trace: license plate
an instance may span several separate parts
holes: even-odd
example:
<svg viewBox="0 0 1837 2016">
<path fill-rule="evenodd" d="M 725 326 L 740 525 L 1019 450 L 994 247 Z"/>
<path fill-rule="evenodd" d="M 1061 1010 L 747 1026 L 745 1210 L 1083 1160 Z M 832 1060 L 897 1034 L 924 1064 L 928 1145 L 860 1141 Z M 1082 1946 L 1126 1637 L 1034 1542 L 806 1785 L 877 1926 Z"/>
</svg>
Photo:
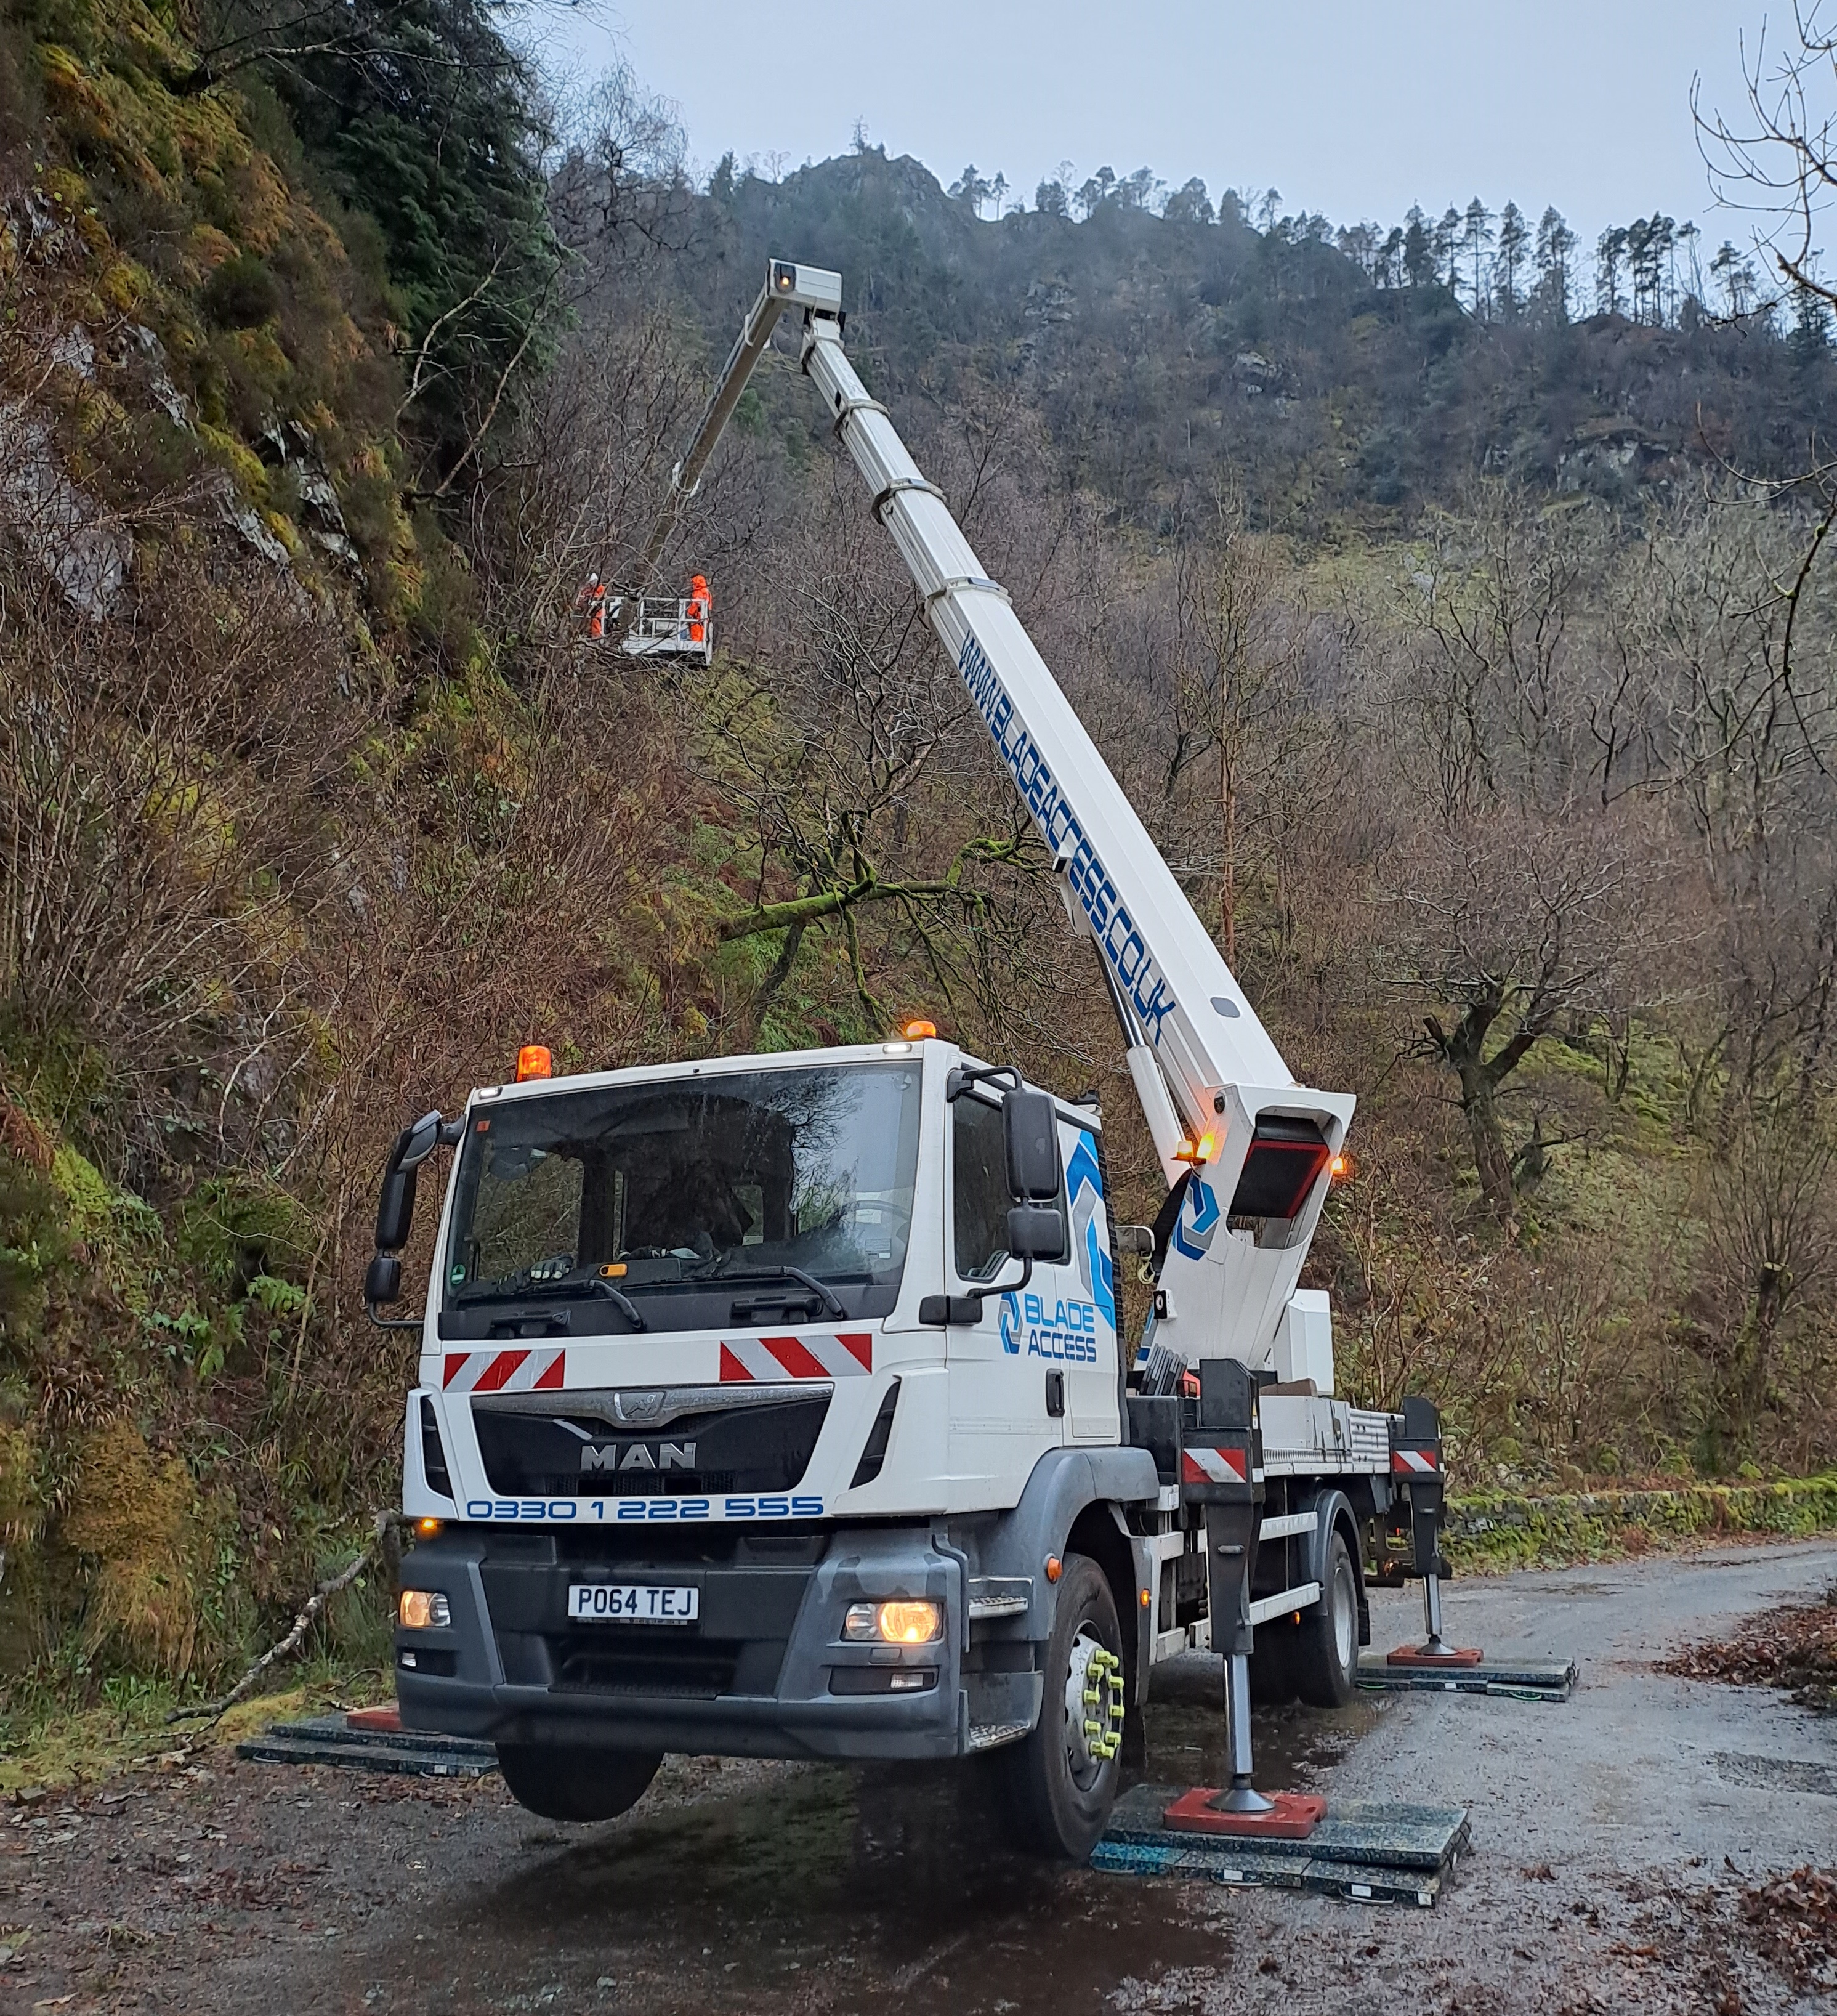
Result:
<svg viewBox="0 0 1837 2016">
<path fill-rule="evenodd" d="M 570 1620 L 685 1625 L 696 1621 L 699 1612 L 699 1589 L 691 1586 L 595 1584 L 570 1586 L 568 1594 L 568 1614 Z"/>
</svg>

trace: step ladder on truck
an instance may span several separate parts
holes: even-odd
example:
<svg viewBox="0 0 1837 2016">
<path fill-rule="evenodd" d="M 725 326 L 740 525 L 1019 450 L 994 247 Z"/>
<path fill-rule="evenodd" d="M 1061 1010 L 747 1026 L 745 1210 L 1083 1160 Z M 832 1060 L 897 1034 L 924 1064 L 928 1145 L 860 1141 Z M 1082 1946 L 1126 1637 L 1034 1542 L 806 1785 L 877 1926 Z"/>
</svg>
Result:
<svg viewBox="0 0 1837 2016">
<path fill-rule="evenodd" d="M 1082 1858 L 1102 1831 L 1156 1665 L 1195 1648 L 1222 1654 L 1235 1773 L 1227 1805 L 1254 1816 L 1249 1712 L 1253 1676 L 1320 1704 L 1347 1699 L 1368 1633 L 1365 1563 L 1422 1577 L 1437 1625 L 1441 1446 L 1432 1407 L 1370 1413 L 1335 1398 L 1328 1298 L 1296 1284 L 1353 1114 L 1352 1096 L 1298 1085 L 1013 611 L 847 358 L 838 275 L 775 260 L 685 463 L 698 470 L 781 316 L 803 311 L 802 359 L 1055 861 L 1070 924 L 1094 941 L 1169 1193 L 1152 1228 L 1112 1222 L 1099 1116 L 918 1026 L 884 1042 L 551 1078 L 546 1051 L 526 1050 L 515 1082 L 475 1089 L 455 1118 L 431 1112 L 397 1138 L 383 1181 L 367 1298 L 374 1319 L 420 1334 L 419 1379 L 406 1403 L 404 1507 L 421 1537 L 404 1559 L 394 1658 L 404 1725 L 493 1742 L 514 1795 L 556 1820 L 609 1817 L 639 1798 L 664 1753 L 949 1759 L 998 1752 L 1018 1827 L 1044 1853 Z M 453 1155 L 422 1316 L 395 1316 L 419 1169 L 441 1145 Z M 1137 1351 L 1118 1337 L 1117 1268 L 1127 1254 L 1152 1273 L 1154 1307 Z"/>
</svg>

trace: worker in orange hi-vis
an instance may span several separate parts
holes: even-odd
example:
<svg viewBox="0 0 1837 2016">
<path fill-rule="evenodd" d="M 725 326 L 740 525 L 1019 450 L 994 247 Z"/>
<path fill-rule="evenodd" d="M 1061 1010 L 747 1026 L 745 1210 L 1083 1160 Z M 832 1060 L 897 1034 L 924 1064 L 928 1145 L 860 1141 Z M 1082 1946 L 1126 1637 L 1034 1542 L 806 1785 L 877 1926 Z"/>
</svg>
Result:
<svg viewBox="0 0 1837 2016">
<path fill-rule="evenodd" d="M 707 582 L 703 576 L 698 573 L 692 577 L 687 610 L 690 641 L 694 643 L 703 643 L 706 639 L 706 628 L 711 614 L 711 597 Z"/>
<path fill-rule="evenodd" d="M 582 595 L 587 613 L 587 630 L 589 639 L 596 641 L 603 639 L 605 617 L 605 587 L 595 572 L 589 575 Z"/>
</svg>

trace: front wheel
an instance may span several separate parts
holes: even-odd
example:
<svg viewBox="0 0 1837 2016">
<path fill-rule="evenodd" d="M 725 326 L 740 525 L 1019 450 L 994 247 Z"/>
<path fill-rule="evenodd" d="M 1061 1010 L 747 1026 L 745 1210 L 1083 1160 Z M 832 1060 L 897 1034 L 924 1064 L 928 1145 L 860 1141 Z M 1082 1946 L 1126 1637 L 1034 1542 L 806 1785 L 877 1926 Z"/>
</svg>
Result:
<svg viewBox="0 0 1837 2016">
<path fill-rule="evenodd" d="M 1301 1699 L 1314 1706 L 1342 1706 L 1352 1699 L 1357 1682 L 1358 1633 L 1358 1586 L 1357 1573 L 1343 1532 L 1336 1527 L 1328 1539 L 1325 1586 L 1321 1602 L 1303 1617 L 1295 1645 L 1295 1679 Z"/>
<path fill-rule="evenodd" d="M 1067 1554 L 1059 1587 L 1055 1623 L 1046 1653 L 1043 1704 L 1037 1725 L 1029 1737 L 1008 1752 L 1013 1823 L 1020 1845 L 1048 1859 L 1080 1861 L 1089 1855 L 1106 1825 L 1117 1794 L 1124 1714 L 1124 1672 L 1120 1630 L 1109 1585 L 1095 1562 L 1085 1556 Z"/>
<path fill-rule="evenodd" d="M 643 1795 L 662 1763 L 662 1754 L 546 1745 L 501 1744 L 497 1746 L 499 1769 L 507 1787 L 519 1805 L 546 1820 L 588 1823 L 610 1819 L 629 1809 Z"/>
</svg>

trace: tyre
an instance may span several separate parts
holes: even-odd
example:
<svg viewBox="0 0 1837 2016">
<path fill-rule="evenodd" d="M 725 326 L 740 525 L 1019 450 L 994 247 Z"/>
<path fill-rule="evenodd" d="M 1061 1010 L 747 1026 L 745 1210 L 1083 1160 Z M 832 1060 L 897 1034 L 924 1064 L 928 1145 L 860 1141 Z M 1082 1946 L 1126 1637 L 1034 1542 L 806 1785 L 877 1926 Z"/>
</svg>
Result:
<svg viewBox="0 0 1837 2016">
<path fill-rule="evenodd" d="M 1296 1631 L 1295 1679 L 1301 1699 L 1319 1708 L 1342 1706 L 1352 1698 L 1357 1686 L 1358 1651 L 1358 1584 L 1357 1571 L 1343 1531 L 1336 1527 L 1328 1536 L 1325 1582 L 1321 1602 L 1306 1613 Z"/>
<path fill-rule="evenodd" d="M 1008 1751 L 1008 1810 L 1017 1844 L 1027 1851 L 1055 1860 L 1082 1861 L 1089 1855 L 1106 1824 L 1118 1791 L 1123 1716 L 1123 1646 L 1116 1613 L 1107 1580 L 1089 1557 L 1067 1554 L 1059 1587 L 1055 1623 L 1046 1653 L 1043 1704 L 1037 1725 L 1028 1737 Z"/>
<path fill-rule="evenodd" d="M 661 1765 L 662 1754 L 548 1745 L 498 1744 L 497 1749 L 500 1773 L 517 1803 L 544 1819 L 588 1823 L 612 1818 L 629 1809 L 643 1795 Z"/>
<path fill-rule="evenodd" d="M 1249 1668 L 1249 1687 L 1253 1702 L 1275 1707 L 1293 1701 L 1297 1694 L 1300 1628 L 1286 1616 L 1256 1627 Z"/>
</svg>

